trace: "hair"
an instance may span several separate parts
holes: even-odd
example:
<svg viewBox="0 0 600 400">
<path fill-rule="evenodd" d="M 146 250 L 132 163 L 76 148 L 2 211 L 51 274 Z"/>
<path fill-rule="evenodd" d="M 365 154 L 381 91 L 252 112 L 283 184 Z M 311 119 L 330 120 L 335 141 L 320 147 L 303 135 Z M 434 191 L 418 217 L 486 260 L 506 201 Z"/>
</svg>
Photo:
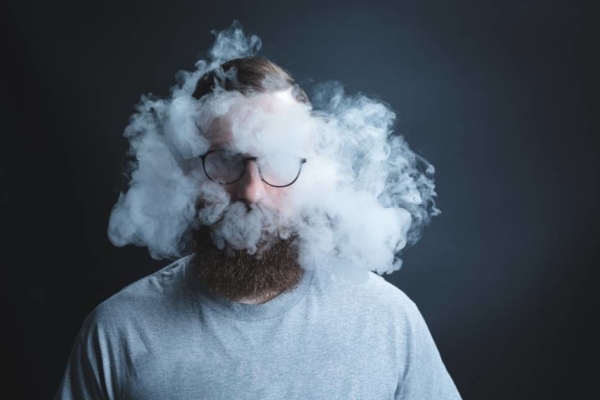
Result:
<svg viewBox="0 0 600 400">
<path fill-rule="evenodd" d="M 237 91 L 245 95 L 253 92 L 262 93 L 266 93 L 286 90 L 292 87 L 292 95 L 298 102 L 307 104 L 309 103 L 308 96 L 293 79 L 289 73 L 279 66 L 264 57 L 245 57 L 231 60 L 224 63 L 219 67 L 208 72 L 199 79 L 192 95 L 194 98 L 199 99 L 205 95 L 213 92 L 217 81 L 219 81 L 221 86 L 227 91 Z"/>
</svg>

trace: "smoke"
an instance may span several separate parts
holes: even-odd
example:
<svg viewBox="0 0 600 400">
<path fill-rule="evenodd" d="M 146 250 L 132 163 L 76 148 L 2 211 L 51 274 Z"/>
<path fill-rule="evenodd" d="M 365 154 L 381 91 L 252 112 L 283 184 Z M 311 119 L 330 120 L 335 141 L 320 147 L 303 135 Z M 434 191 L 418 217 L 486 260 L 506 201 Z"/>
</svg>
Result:
<svg viewBox="0 0 600 400">
<path fill-rule="evenodd" d="M 128 244 L 147 247 L 154 258 L 177 258 L 190 251 L 189 242 L 190 232 L 204 225 L 210 226 L 213 241 L 219 249 L 245 250 L 258 255 L 279 239 L 296 237 L 302 266 L 328 268 L 345 277 L 362 281 L 368 271 L 390 273 L 401 268 L 400 251 L 419 240 L 422 230 L 439 211 L 435 205 L 434 167 L 411 150 L 404 139 L 392 131 L 395 114 L 387 104 L 360 95 L 347 95 L 339 82 L 326 82 L 315 86 L 310 105 L 294 102 L 289 91 L 275 93 L 246 95 L 226 91 L 217 85 L 213 93 L 196 100 L 191 96 L 200 77 L 231 59 L 256 55 L 262 46 L 259 37 L 245 35 L 239 23 L 235 21 L 229 29 L 215 33 L 216 39 L 205 60 L 197 61 L 194 72 L 180 71 L 169 98 L 143 96 L 124 133 L 130 144 L 129 154 L 133 157 L 128 190 L 120 195 L 110 217 L 108 232 L 111 242 L 119 247 Z M 208 179 L 203 170 L 201 158 L 215 140 L 226 140 L 234 151 L 274 160 L 297 156 L 307 160 L 297 181 L 285 189 L 267 188 L 268 195 L 251 206 L 235 200 L 224 187 Z M 211 136 L 215 131 L 226 132 L 225 136 Z"/>
</svg>

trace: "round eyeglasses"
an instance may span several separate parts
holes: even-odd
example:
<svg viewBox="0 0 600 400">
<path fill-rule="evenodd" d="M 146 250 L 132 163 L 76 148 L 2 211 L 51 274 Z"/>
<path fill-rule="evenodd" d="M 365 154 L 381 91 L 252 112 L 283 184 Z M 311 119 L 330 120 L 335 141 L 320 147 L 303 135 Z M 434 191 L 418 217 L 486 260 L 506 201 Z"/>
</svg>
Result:
<svg viewBox="0 0 600 400">
<path fill-rule="evenodd" d="M 224 185 L 233 183 L 241 179 L 245 172 L 247 163 L 252 160 L 256 162 L 261 180 L 270 186 L 279 188 L 289 186 L 296 182 L 301 172 L 302 166 L 307 160 L 304 158 L 286 155 L 277 155 L 259 158 L 255 157 L 245 157 L 238 153 L 234 153 L 221 149 L 214 149 L 199 157 L 202 159 L 204 171 L 209 179 L 220 184 Z"/>
</svg>

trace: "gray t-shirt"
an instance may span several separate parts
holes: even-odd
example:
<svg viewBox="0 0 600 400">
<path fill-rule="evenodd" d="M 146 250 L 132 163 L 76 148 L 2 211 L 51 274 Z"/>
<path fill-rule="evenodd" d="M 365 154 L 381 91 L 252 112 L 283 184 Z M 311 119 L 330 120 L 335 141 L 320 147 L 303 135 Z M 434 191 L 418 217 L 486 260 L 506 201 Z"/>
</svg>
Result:
<svg viewBox="0 0 600 400">
<path fill-rule="evenodd" d="M 307 270 L 298 287 L 263 304 L 245 304 L 231 301 L 210 291 L 194 275 L 188 256 L 128 286 L 98 306 L 86 319 L 73 347 L 56 399 L 143 399 L 147 400 L 190 399 L 230 400 L 253 399 L 304 399 L 377 400 L 390 399 L 449 400 L 461 398 L 443 363 L 426 324 L 414 303 L 401 291 L 378 275 L 370 272 L 368 282 L 358 285 L 338 278 L 324 270 Z"/>
</svg>

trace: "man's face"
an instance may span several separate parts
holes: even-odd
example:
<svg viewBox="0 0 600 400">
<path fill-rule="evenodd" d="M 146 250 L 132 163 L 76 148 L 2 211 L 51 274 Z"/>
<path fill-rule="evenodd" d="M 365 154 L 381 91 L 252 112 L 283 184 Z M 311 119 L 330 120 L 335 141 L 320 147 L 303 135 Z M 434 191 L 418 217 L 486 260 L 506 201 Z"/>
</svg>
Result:
<svg viewBox="0 0 600 400">
<path fill-rule="evenodd" d="M 300 173 L 302 166 L 299 162 L 302 157 L 302 152 L 307 148 L 310 137 L 306 129 L 298 128 L 300 124 L 306 125 L 309 117 L 305 106 L 298 103 L 288 91 L 262 94 L 246 99 L 242 105 L 231 107 L 228 113 L 213 120 L 205 134 L 210 144 L 208 151 L 223 150 L 232 154 L 239 154 L 244 160 L 245 166 L 243 175 L 233 183 L 223 184 L 222 188 L 229 194 L 231 203 L 242 202 L 249 206 L 259 205 L 274 210 L 280 214 L 290 211 L 293 201 L 293 186 L 279 187 L 289 183 L 290 179 L 279 181 L 269 181 L 270 171 L 286 170 L 289 177 L 296 178 L 296 172 Z M 257 158 L 257 160 L 248 160 L 248 158 Z"/>
<path fill-rule="evenodd" d="M 245 167 L 240 177 L 235 182 L 219 185 L 229 196 L 229 204 L 217 221 L 207 228 L 202 228 L 196 236 L 196 246 L 203 272 L 202 279 L 214 289 L 232 299 L 253 298 L 278 294 L 298 283 L 302 273 L 297 261 L 297 249 L 289 235 L 291 231 L 289 224 L 294 211 L 294 186 L 276 187 L 268 184 L 270 160 L 278 158 L 285 164 L 294 166 L 307 144 L 308 137 L 302 137 L 302 130 L 295 127 L 308 115 L 305 108 L 292 98 L 290 91 L 275 93 L 269 93 L 246 99 L 240 107 L 231 107 L 229 112 L 212 120 L 205 134 L 210 146 L 208 151 L 221 150 L 244 159 Z M 224 164 L 216 162 L 213 169 L 207 171 L 212 180 Z M 212 239 L 219 249 L 208 243 Z M 297 164 L 299 173 L 302 165 Z"/>
<path fill-rule="evenodd" d="M 251 207 L 255 205 L 259 205 L 267 207 L 275 211 L 280 212 L 286 209 L 290 205 L 285 203 L 287 203 L 291 187 L 274 187 L 266 183 L 262 178 L 259 169 L 259 160 L 248 160 L 248 158 L 261 157 L 260 155 L 250 152 L 238 153 L 235 140 L 231 132 L 230 124 L 226 121 L 218 120 L 212 125 L 211 130 L 207 135 L 210 143 L 209 152 L 220 150 L 239 156 L 243 159 L 244 166 L 242 177 L 231 183 L 223 184 L 222 188 L 229 194 L 231 203 L 242 202 Z M 263 155 L 262 157 L 268 157 L 268 155 Z"/>
</svg>

